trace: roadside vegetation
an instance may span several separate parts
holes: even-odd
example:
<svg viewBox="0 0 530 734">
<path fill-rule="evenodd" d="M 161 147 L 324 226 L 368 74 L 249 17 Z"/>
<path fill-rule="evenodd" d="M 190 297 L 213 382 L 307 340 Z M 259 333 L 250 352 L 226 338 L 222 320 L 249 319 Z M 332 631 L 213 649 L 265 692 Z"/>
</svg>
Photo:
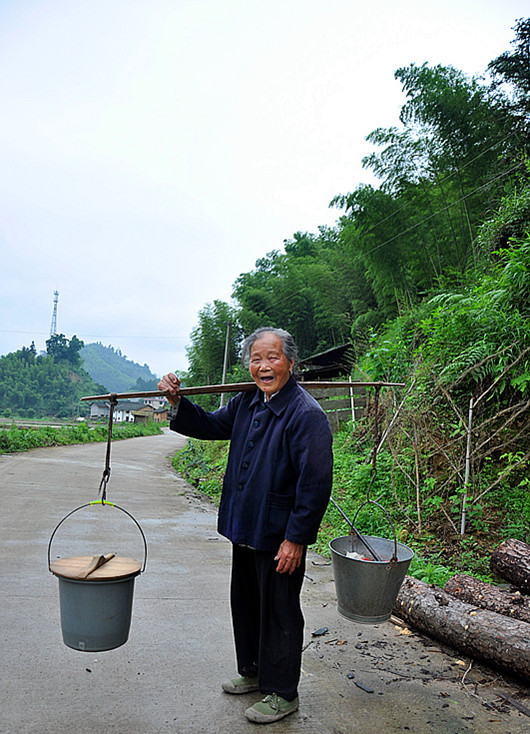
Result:
<svg viewBox="0 0 530 734">
<path fill-rule="evenodd" d="M 334 479 L 332 495 L 348 518 L 353 521 L 359 509 L 354 525 L 364 534 L 393 539 L 393 531 L 384 514 L 373 505 L 362 506 L 371 483 L 370 498 L 378 501 L 390 514 L 398 540 L 414 550 L 415 554 L 408 573 L 421 580 L 442 586 L 456 572 L 468 573 L 484 580 L 492 581 L 489 563 L 491 553 L 498 543 L 510 537 L 530 542 L 530 499 L 526 477 L 520 473 L 517 482 L 507 482 L 496 487 L 489 496 L 469 513 L 469 521 L 465 535 L 461 537 L 458 531 L 462 494 L 458 490 L 444 498 L 437 493 L 436 481 L 427 481 L 420 486 L 420 509 L 422 528 L 418 531 L 418 509 L 416 487 L 412 486 L 411 479 L 394 460 L 389 450 L 383 449 L 378 456 L 376 474 L 372 473 L 372 438 L 364 421 L 354 427 L 349 421 L 334 436 Z M 219 503 L 228 452 L 228 442 L 191 440 L 173 459 L 173 466 L 199 493 L 215 504 Z M 334 506 L 330 504 L 323 519 L 317 541 L 312 549 L 325 557 L 330 558 L 329 543 L 333 538 L 348 534 L 349 526 Z"/>
<path fill-rule="evenodd" d="M 0 428 L 0 452 L 4 454 L 29 450 L 34 448 L 107 441 L 108 433 L 108 426 L 103 424 L 92 427 L 84 423 L 74 426 L 52 427 L 21 427 L 14 424 L 8 427 Z M 152 422 L 141 424 L 130 423 L 113 426 L 112 435 L 113 440 L 118 440 L 142 436 L 157 435 L 162 432 L 160 425 Z"/>
<path fill-rule="evenodd" d="M 378 405 L 378 440 L 374 438 L 375 397 L 372 391 L 365 415 L 357 424 L 346 423 L 334 436 L 335 467 L 333 496 L 351 521 L 365 498 L 372 479 L 370 498 L 379 501 L 392 516 L 398 540 L 413 548 L 417 555 L 409 571 L 419 579 L 440 585 L 458 570 L 489 581 L 489 557 L 499 542 L 510 537 L 530 542 L 530 495 L 528 474 L 530 455 L 530 235 L 515 233 L 522 211 L 530 229 L 530 189 L 527 185 L 503 201 L 496 215 L 479 230 L 477 242 L 489 253 L 488 264 L 458 289 L 431 296 L 371 334 L 366 351 L 359 358 L 352 372 L 355 379 L 405 383 L 403 388 L 381 390 Z M 175 457 L 175 466 L 200 492 L 218 500 L 227 454 L 227 444 L 192 441 Z M 338 511 L 330 505 L 323 521 L 315 550 L 327 556 L 329 540 L 350 530 Z M 365 534 L 393 537 L 386 516 L 369 505 L 359 514 L 355 525 Z M 378 446 L 375 475 L 371 472 L 374 446 Z"/>
</svg>

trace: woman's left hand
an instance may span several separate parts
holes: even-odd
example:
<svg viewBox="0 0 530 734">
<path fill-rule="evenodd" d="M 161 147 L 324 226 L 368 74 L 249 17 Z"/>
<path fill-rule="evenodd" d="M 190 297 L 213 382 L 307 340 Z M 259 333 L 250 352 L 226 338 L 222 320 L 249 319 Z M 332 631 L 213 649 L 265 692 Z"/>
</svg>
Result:
<svg viewBox="0 0 530 734">
<path fill-rule="evenodd" d="M 276 572 L 283 573 L 287 573 L 292 574 L 299 566 L 301 562 L 303 554 L 304 546 L 285 539 L 280 546 L 274 560 L 278 561 Z"/>
</svg>

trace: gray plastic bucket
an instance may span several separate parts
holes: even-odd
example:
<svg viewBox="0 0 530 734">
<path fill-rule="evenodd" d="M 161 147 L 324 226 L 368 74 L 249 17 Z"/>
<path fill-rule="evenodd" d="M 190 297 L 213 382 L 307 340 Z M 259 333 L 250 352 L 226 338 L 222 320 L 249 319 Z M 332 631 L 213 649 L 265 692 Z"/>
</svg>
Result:
<svg viewBox="0 0 530 734">
<path fill-rule="evenodd" d="M 337 537 L 328 544 L 331 550 L 337 597 L 337 608 L 340 614 L 349 619 L 360 623 L 375 624 L 390 619 L 392 608 L 415 552 L 397 541 L 370 536 L 364 536 L 382 561 L 361 560 L 347 557 L 346 552 L 356 552 L 366 557 L 366 548 L 358 538 L 352 535 Z"/>
<path fill-rule="evenodd" d="M 59 577 L 60 616 L 63 641 L 68 647 L 82 651 L 93 652 L 113 649 L 122 645 L 127 641 L 131 624 L 134 584 L 135 576 L 106 581 L 75 580 Z"/>
<path fill-rule="evenodd" d="M 141 527 L 131 514 L 117 505 L 102 500 L 98 500 L 78 507 L 63 518 L 53 532 L 48 545 L 48 569 L 58 578 L 59 584 L 60 616 L 63 641 L 68 647 L 85 652 L 93 652 L 109 650 L 123 645 L 128 639 L 132 615 L 133 598 L 135 577 L 144 571 L 147 559 L 147 542 Z M 77 578 L 76 569 L 85 567 L 91 556 L 84 556 L 60 559 L 51 563 L 51 547 L 55 534 L 64 521 L 80 509 L 98 504 L 112 507 L 120 510 L 132 519 L 137 526 L 142 536 L 144 548 L 144 557 L 143 564 L 130 558 L 116 557 L 110 559 L 106 565 L 93 571 L 92 578 Z"/>
</svg>

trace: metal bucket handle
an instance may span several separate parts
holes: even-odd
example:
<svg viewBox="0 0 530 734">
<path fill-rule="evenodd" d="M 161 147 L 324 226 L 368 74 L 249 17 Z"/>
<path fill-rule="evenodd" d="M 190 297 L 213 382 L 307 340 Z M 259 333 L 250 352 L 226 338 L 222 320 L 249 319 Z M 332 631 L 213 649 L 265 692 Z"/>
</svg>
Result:
<svg viewBox="0 0 530 734">
<path fill-rule="evenodd" d="M 76 508 L 67 514 L 57 525 L 51 535 L 48 545 L 48 567 L 51 572 L 51 548 L 52 542 L 57 531 L 64 522 L 67 519 L 76 512 L 84 508 L 100 504 L 103 506 L 107 505 L 120 510 L 128 516 L 137 526 L 141 534 L 144 547 L 144 555 L 143 564 L 140 573 L 143 573 L 145 569 L 147 560 L 147 543 L 145 535 L 140 525 L 133 515 L 123 508 L 114 503 L 101 499 L 84 504 Z"/>
<path fill-rule="evenodd" d="M 365 538 L 363 536 L 357 529 L 353 523 L 344 512 L 332 496 L 330 500 L 346 521 L 350 527 L 350 535 L 356 534 L 356 536 L 376 561 L 380 561 L 381 559 Z"/>
<path fill-rule="evenodd" d="M 395 527 L 388 512 L 381 504 L 374 500 L 367 499 L 360 505 L 355 513 L 351 526 L 355 526 L 355 522 L 359 513 L 364 506 L 368 504 L 375 505 L 382 510 L 386 517 L 392 529 L 393 534 L 394 546 L 394 553 L 390 561 L 393 562 L 397 562 L 398 558 L 397 553 L 397 538 L 396 534 Z"/>
</svg>

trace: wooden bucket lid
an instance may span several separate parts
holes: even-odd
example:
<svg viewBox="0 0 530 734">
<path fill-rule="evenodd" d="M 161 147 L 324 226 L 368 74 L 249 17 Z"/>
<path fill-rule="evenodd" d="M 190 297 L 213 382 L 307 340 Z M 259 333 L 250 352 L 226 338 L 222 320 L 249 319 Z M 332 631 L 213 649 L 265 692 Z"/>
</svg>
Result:
<svg viewBox="0 0 530 734">
<path fill-rule="evenodd" d="M 88 576 L 84 576 L 83 572 L 90 566 L 93 556 L 79 556 L 55 560 L 50 565 L 50 571 L 55 575 L 60 577 L 82 581 L 82 580 L 93 581 L 106 581 L 128 577 L 140 573 L 142 564 L 134 559 L 126 557 L 115 556 L 93 571 Z"/>
</svg>

